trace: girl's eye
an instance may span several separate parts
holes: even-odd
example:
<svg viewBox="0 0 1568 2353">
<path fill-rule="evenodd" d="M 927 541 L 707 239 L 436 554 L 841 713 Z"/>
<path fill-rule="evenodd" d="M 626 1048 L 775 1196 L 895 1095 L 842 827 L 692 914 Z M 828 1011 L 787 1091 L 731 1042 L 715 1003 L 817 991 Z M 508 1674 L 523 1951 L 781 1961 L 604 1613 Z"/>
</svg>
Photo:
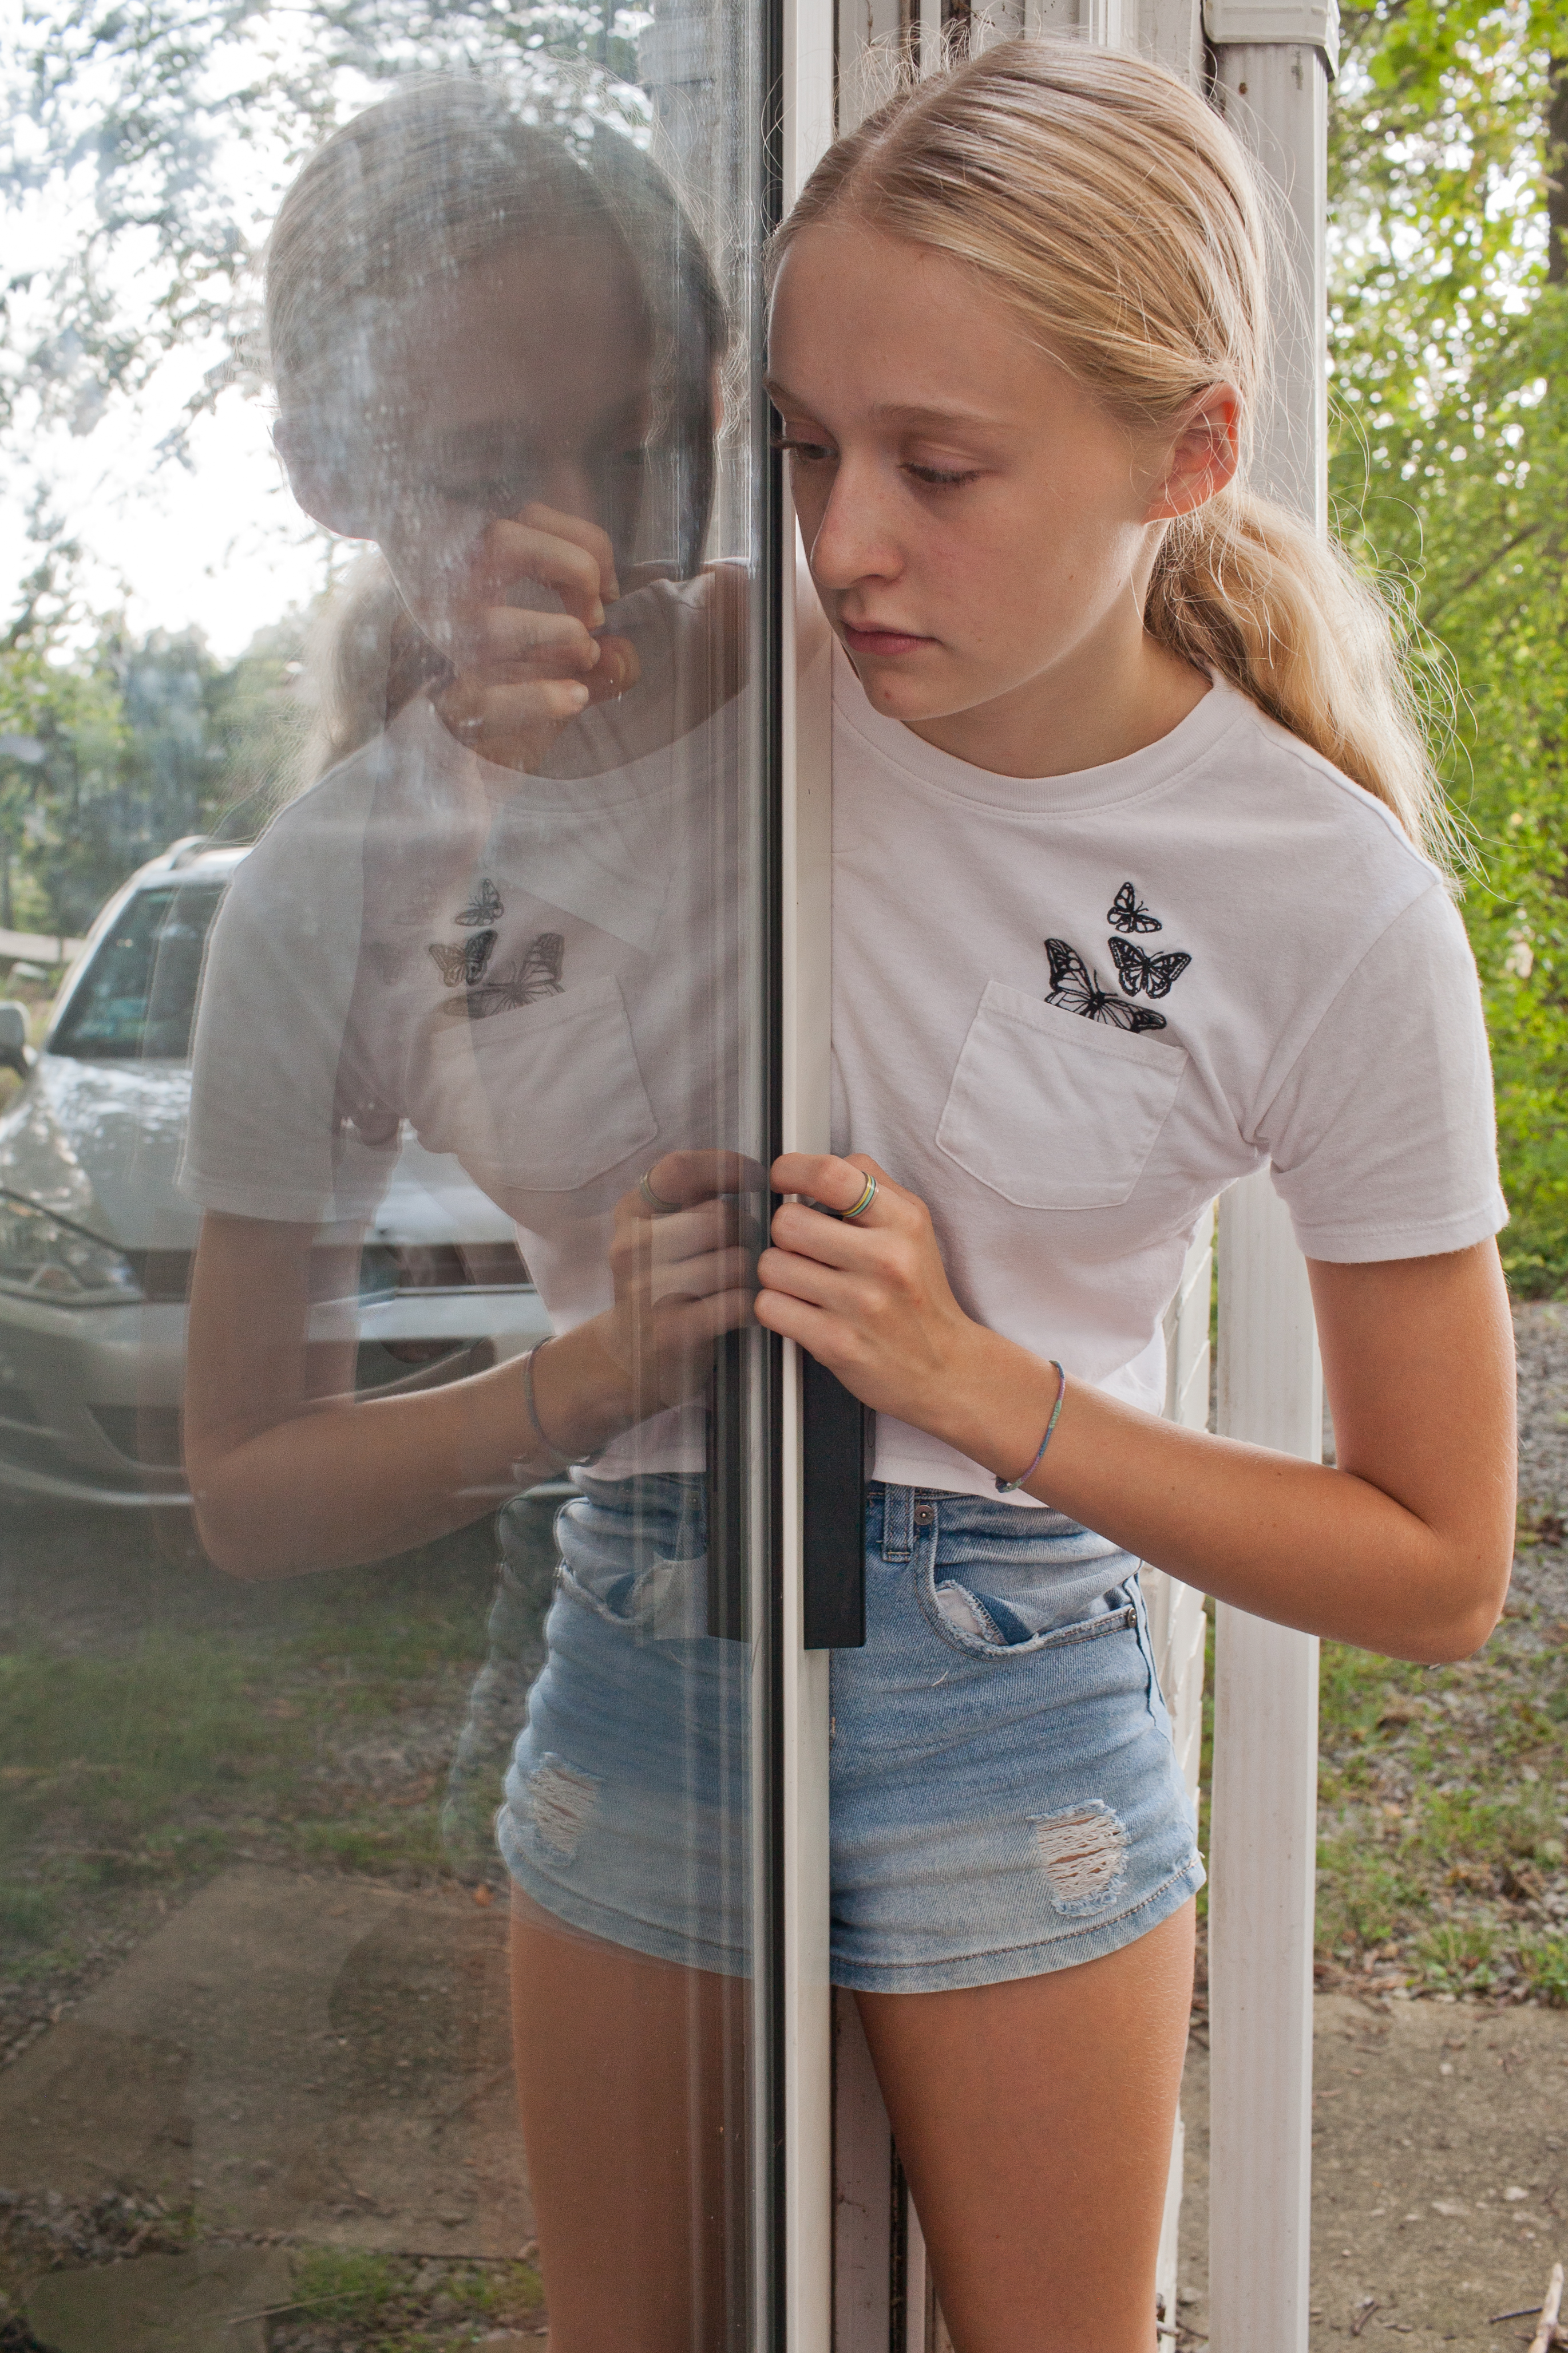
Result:
<svg viewBox="0 0 1568 2353">
<path fill-rule="evenodd" d="M 807 465 L 830 460 L 834 453 L 827 446 L 781 434 L 772 436 L 772 446 L 802 464 Z"/>
<path fill-rule="evenodd" d="M 952 470 L 910 462 L 905 470 L 925 487 L 942 488 L 961 487 L 978 479 L 978 470 Z"/>
</svg>

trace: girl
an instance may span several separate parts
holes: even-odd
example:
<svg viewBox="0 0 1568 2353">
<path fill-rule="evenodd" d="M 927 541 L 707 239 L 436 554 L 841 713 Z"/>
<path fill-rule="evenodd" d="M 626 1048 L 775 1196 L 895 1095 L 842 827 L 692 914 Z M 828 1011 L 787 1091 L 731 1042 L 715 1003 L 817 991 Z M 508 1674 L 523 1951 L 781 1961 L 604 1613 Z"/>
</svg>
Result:
<svg viewBox="0 0 1568 2353">
<path fill-rule="evenodd" d="M 1237 142 L 1182 84 L 1132 58 L 1014 41 L 900 96 L 826 157 L 776 243 L 770 374 L 813 575 L 836 634 L 834 1153 L 777 1161 L 770 1244 L 749 1269 L 737 1126 L 719 1112 L 728 1046 L 695 1052 L 690 1011 L 733 978 L 689 845 L 736 854 L 710 731 L 742 707 L 731 606 L 710 581 L 612 616 L 626 651 L 595 652 L 618 559 L 581 479 L 462 539 L 409 533 L 401 492 L 362 509 L 443 678 L 253 852 L 221 922 L 204 1010 L 188 1182 L 211 1208 L 195 1273 L 188 1450 L 204 1534 L 218 1556 L 250 1573 L 376 1553 L 470 1516 L 486 1491 L 593 1455 L 561 1528 L 565 1567 L 500 1830 L 515 1882 L 519 2078 L 557 2347 L 743 2342 L 710 2256 L 682 2272 L 689 2167 L 710 2211 L 723 2194 L 716 2109 L 682 2106 L 692 2052 L 721 2052 L 745 1963 L 723 1797 L 743 1743 L 743 1696 L 700 1627 L 701 1483 L 690 1419 L 714 1335 L 749 1317 L 803 1344 L 877 1413 L 868 1522 L 868 1647 L 834 1660 L 833 1976 L 856 1990 L 959 2353 L 1150 2353 L 1156 2242 L 1190 1997 L 1197 1852 L 1152 1662 L 1137 1577 L 1143 1558 L 1253 1612 L 1412 1659 L 1455 1659 L 1485 1641 L 1506 1589 L 1512 1518 L 1510 1353 L 1484 1039 L 1473 965 L 1437 864 L 1438 806 L 1376 598 L 1242 481 L 1268 341 L 1262 207 Z M 531 1356 L 425 1397 L 313 1404 L 305 1344 L 309 1261 L 404 1115 L 513 1208 L 561 1335 Z M 553 774 L 657 868 L 660 934 L 625 858 L 616 906 L 554 977 L 605 1076 L 603 1134 L 568 1134 L 539 1028 L 499 1086 L 472 1043 L 375 979 L 381 913 L 489 870 L 522 809 L 537 907 L 574 903 Z M 1331 1471 L 1162 1423 L 1159 1322 L 1195 1222 L 1218 1189 L 1268 1162 L 1309 1258 L 1339 1452 Z M 597 354 L 566 403 L 536 350 L 520 354 L 535 405 L 646 410 L 649 339 L 625 248 L 601 225 L 573 351 Z M 255 1024 L 258 990 L 270 1006 L 335 1004 L 312 1107 L 294 1065 L 258 1092 L 254 1050 L 227 1091 L 220 1040 Z M 338 825 L 360 862 L 364 947 L 325 989 L 319 862 Z M 364 361 L 422 418 L 451 396 L 423 351 L 428 302 Z M 657 644 L 700 646 L 706 700 L 640 706 Z M 487 259 L 494 297 L 536 311 L 545 278 L 523 248 Z M 592 674 L 631 682 L 613 791 Z M 479 313 L 462 271 L 445 289 L 445 349 Z M 282 385 L 283 441 L 307 498 L 321 491 Z M 658 938 L 682 943 L 677 1019 Z"/>
</svg>

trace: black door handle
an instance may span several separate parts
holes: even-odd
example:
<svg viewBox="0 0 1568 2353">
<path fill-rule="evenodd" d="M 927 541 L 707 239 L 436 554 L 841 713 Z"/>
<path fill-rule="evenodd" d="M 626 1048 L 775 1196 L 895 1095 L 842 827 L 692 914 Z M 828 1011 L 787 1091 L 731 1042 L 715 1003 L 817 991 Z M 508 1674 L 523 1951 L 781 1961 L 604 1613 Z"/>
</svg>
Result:
<svg viewBox="0 0 1568 2353">
<path fill-rule="evenodd" d="M 804 1646 L 808 1649 L 863 1647 L 866 1641 L 865 1568 L 865 1499 L 870 1415 L 829 1371 L 806 1354 L 803 1358 L 804 1515 Z"/>
</svg>

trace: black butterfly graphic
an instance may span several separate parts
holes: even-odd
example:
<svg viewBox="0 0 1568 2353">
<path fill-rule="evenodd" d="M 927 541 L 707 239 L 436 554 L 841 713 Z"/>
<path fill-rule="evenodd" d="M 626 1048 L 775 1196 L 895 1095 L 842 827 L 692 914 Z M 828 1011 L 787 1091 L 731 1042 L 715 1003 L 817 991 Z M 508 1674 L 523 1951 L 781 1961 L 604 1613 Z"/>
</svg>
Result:
<svg viewBox="0 0 1568 2353">
<path fill-rule="evenodd" d="M 529 944 L 521 957 L 490 972 L 463 994 L 446 999 L 442 1010 L 448 1015 L 477 1020 L 527 1005 L 543 997 L 563 993 L 563 935 L 554 934 L 540 934 Z"/>
<path fill-rule="evenodd" d="M 504 905 L 493 882 L 485 877 L 479 884 L 469 903 L 454 919 L 460 927 L 469 928 L 496 923 L 504 912 Z"/>
<path fill-rule="evenodd" d="M 1131 1006 L 1108 992 L 1070 944 L 1059 939 L 1048 938 L 1044 942 L 1049 960 L 1052 986 L 1044 1001 L 1079 1015 L 1132 1032 L 1163 1029 L 1167 1025 L 1163 1016 L 1145 1008 Z"/>
<path fill-rule="evenodd" d="M 1145 904 L 1138 900 L 1134 884 L 1127 880 L 1120 888 L 1111 907 L 1107 912 L 1106 921 L 1118 932 L 1124 934 L 1145 934 L 1157 932 L 1163 928 L 1161 921 L 1151 914 Z"/>
<path fill-rule="evenodd" d="M 473 934 L 467 941 L 453 944 L 431 943 L 426 952 L 436 964 L 448 987 L 462 984 L 471 987 L 479 981 L 484 974 L 498 937 L 496 930 L 492 928 Z"/>
<path fill-rule="evenodd" d="M 1149 997 L 1163 997 L 1193 960 L 1188 953 L 1177 951 L 1152 956 L 1137 944 L 1125 939 L 1112 938 L 1107 944 L 1117 966 L 1121 987 L 1129 996 L 1135 995 L 1141 987 Z"/>
</svg>

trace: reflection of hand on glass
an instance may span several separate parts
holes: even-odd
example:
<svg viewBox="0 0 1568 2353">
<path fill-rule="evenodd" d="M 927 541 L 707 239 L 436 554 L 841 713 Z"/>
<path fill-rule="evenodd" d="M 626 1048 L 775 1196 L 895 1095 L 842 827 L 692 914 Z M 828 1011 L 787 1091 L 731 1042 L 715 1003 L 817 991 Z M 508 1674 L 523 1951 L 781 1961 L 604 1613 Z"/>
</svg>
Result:
<svg viewBox="0 0 1568 2353">
<path fill-rule="evenodd" d="M 635 648 L 626 638 L 603 634 L 605 603 L 620 596 L 613 543 L 603 527 L 533 501 L 516 516 L 489 523 L 471 558 L 467 591 L 454 603 L 448 656 L 458 672 L 451 685 L 433 698 L 445 724 L 465 744 L 494 765 L 526 770 L 539 765 L 561 731 L 588 705 L 614 699 L 637 681 L 640 668 Z M 563 611 L 538 610 L 516 601 L 519 589 L 551 592 Z"/>
<path fill-rule="evenodd" d="M 610 1256 L 616 1303 L 601 1321 L 602 1345 L 626 1376 L 633 1419 L 698 1394 L 711 1369 L 715 1340 L 748 1320 L 758 1232 L 738 1196 L 761 1190 L 763 1171 L 740 1155 L 708 1151 L 679 1151 L 664 1155 L 647 1173 L 647 1180 L 616 1203 Z"/>
</svg>

